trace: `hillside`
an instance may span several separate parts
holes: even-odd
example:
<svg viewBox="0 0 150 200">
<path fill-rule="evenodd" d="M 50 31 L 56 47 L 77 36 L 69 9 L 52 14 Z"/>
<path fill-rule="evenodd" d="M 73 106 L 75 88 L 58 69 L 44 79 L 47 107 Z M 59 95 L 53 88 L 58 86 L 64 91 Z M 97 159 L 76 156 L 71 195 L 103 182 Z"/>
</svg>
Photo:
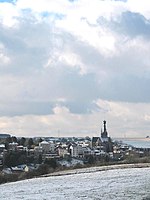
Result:
<svg viewBox="0 0 150 200">
<path fill-rule="evenodd" d="M 150 168 L 130 168 L 126 169 L 117 169 L 101 171 L 97 171 L 92 173 L 87 173 L 85 168 L 84 173 L 80 174 L 65 175 L 59 176 L 45 177 L 27 180 L 11 183 L 0 185 L 1 196 L 1 200 L 6 200 L 11 199 L 15 200 L 20 199 L 29 200 L 47 200 L 51 199 L 55 200 L 59 200 L 67 199 L 65 200 L 80 199 L 78 200 L 86 199 L 90 200 L 91 199 L 99 199 L 106 200 L 110 199 L 115 200 L 145 200 L 150 199 Z"/>
</svg>

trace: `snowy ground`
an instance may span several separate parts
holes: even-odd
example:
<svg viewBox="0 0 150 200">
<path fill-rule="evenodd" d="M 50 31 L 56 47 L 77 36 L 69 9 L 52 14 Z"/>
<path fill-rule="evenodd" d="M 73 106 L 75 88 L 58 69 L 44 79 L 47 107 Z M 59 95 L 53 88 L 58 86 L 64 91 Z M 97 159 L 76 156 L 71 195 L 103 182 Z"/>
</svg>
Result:
<svg viewBox="0 0 150 200">
<path fill-rule="evenodd" d="M 67 200 L 85 200 L 83 199 L 93 200 L 150 200 L 150 168 L 133 168 L 129 169 L 117 169 L 102 171 L 97 171 L 90 173 L 73 174 L 69 175 L 55 176 L 33 179 L 0 185 L 0 199 L 3 200 L 62 200 L 66 199 Z"/>
</svg>

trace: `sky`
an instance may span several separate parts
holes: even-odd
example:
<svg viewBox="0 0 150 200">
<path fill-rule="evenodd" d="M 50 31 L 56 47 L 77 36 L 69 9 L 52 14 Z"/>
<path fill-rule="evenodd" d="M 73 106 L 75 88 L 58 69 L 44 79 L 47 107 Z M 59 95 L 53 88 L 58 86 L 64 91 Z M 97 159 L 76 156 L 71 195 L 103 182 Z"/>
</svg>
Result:
<svg viewBox="0 0 150 200">
<path fill-rule="evenodd" d="M 146 0 L 34 0 L 0 0 L 0 133 L 9 133 L 18 137 L 51 136 L 78 136 L 99 136 L 103 124 L 103 120 L 107 120 L 107 128 L 108 132 L 111 137 L 145 137 L 150 134 L 150 89 L 149 91 L 150 80 L 150 1 Z"/>
</svg>

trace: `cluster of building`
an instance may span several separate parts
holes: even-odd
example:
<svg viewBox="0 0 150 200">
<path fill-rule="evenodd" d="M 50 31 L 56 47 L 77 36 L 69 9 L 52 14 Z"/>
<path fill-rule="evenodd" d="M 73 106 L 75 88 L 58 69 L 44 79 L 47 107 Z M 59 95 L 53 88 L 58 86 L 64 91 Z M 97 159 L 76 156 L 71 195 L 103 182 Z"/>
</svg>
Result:
<svg viewBox="0 0 150 200">
<path fill-rule="evenodd" d="M 90 137 L 82 138 L 51 138 L 42 138 L 38 145 L 33 145 L 29 148 L 26 146 L 20 145 L 16 142 L 9 143 L 8 149 L 6 151 L 6 145 L 4 144 L 0 144 L 0 164 L 2 167 L 6 152 L 10 151 L 11 152 L 13 151 L 26 152 L 27 156 L 30 156 L 37 157 L 40 155 L 43 161 L 46 159 L 57 158 L 64 158 L 64 159 L 69 157 L 78 159 L 85 160 L 90 157 L 92 157 L 98 160 L 105 159 L 105 158 L 113 160 L 118 161 L 124 158 L 124 156 L 128 154 L 132 151 L 132 147 L 128 145 L 123 144 L 120 142 L 115 142 L 109 137 L 106 126 L 106 121 L 103 121 L 103 128 L 102 128 L 100 136 L 98 137 L 88 138 Z"/>
<path fill-rule="evenodd" d="M 35 151 L 38 152 L 42 152 L 44 156 L 53 156 L 53 153 L 61 157 L 65 158 L 66 156 L 70 156 L 76 158 L 84 158 L 88 156 L 101 156 L 112 155 L 113 151 L 113 143 L 111 139 L 108 135 L 106 127 L 106 121 L 104 121 L 104 127 L 102 132 L 101 130 L 101 136 L 99 137 L 93 137 L 91 140 L 89 137 L 85 138 L 80 138 L 76 139 L 76 141 L 71 140 L 73 141 L 60 142 L 56 143 L 53 141 L 42 141 L 39 145 L 38 147 L 35 147 Z"/>
</svg>

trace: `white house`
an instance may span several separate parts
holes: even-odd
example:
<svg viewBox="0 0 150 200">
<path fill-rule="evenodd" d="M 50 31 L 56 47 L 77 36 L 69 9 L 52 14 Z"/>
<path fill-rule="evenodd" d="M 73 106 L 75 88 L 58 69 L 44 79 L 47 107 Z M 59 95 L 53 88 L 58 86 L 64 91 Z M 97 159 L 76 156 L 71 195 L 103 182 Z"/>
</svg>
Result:
<svg viewBox="0 0 150 200">
<path fill-rule="evenodd" d="M 41 141 L 43 142 L 39 143 L 39 147 L 41 148 L 43 153 L 49 153 L 50 151 L 50 143 L 46 141 Z"/>
<path fill-rule="evenodd" d="M 55 152 L 55 144 L 51 141 L 49 142 L 50 146 L 50 152 L 53 152 L 51 153 Z"/>
<path fill-rule="evenodd" d="M 74 144 L 70 146 L 70 151 L 71 157 L 78 157 L 83 156 L 83 150 L 82 146 L 76 145 Z"/>
</svg>

